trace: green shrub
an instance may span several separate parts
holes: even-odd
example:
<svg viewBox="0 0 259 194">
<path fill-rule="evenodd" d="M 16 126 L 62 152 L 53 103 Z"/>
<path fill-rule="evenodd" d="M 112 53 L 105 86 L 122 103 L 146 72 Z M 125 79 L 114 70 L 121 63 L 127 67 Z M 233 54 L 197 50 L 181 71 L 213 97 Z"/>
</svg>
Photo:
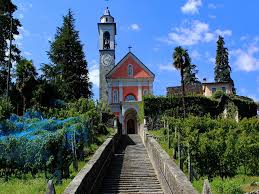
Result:
<svg viewBox="0 0 259 194">
<path fill-rule="evenodd" d="M 4 119 L 9 117 L 12 112 L 14 111 L 14 107 L 13 107 L 9 98 L 4 97 L 0 97 L 0 120 Z"/>
</svg>

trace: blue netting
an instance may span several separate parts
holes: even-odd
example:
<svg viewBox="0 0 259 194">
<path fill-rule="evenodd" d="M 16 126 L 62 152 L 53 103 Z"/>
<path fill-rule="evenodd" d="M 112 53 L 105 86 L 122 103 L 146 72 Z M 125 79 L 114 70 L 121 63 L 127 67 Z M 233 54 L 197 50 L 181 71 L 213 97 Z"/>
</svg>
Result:
<svg viewBox="0 0 259 194">
<path fill-rule="evenodd" d="M 10 137 L 17 138 L 25 138 L 31 140 L 38 138 L 40 139 L 49 134 L 57 132 L 59 130 L 63 130 L 68 140 L 75 136 L 77 140 L 83 138 L 87 142 L 88 131 L 81 121 L 79 117 L 73 117 L 61 120 L 54 118 L 49 119 L 45 119 L 40 112 L 25 112 L 24 116 L 20 117 L 14 114 L 9 117 L 11 118 L 5 121 L 0 124 L 0 141 Z"/>
</svg>

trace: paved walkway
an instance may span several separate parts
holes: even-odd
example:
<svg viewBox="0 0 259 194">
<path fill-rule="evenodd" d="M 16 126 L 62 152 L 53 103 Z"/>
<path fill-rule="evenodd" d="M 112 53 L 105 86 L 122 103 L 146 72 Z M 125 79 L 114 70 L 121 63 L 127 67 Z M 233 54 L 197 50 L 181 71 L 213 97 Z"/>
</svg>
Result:
<svg viewBox="0 0 259 194">
<path fill-rule="evenodd" d="M 151 193 L 162 194 L 163 191 L 155 173 L 144 145 L 143 144 L 139 135 L 130 135 L 128 136 L 123 136 L 120 141 L 118 149 L 115 154 L 112 160 L 107 174 L 104 178 L 103 182 L 100 189 L 100 193 L 110 194 L 113 193 L 132 193 L 153 194 Z"/>
</svg>

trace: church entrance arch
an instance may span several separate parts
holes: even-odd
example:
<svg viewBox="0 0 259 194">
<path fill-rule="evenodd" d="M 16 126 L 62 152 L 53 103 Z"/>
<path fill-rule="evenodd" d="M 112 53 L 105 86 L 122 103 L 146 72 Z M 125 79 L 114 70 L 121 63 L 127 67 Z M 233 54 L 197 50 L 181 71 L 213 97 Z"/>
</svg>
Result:
<svg viewBox="0 0 259 194">
<path fill-rule="evenodd" d="M 138 130 L 137 129 L 137 113 L 135 109 L 130 109 L 126 111 L 125 115 L 124 119 L 125 118 L 124 122 L 126 127 L 127 134 L 137 134 Z"/>
</svg>

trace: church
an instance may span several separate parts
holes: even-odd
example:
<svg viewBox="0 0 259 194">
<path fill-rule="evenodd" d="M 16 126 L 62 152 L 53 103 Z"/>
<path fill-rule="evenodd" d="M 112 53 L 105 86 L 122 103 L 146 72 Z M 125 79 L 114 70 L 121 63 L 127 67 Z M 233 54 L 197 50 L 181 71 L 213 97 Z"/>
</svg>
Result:
<svg viewBox="0 0 259 194">
<path fill-rule="evenodd" d="M 153 84 L 155 76 L 130 50 L 116 65 L 115 60 L 116 48 L 115 37 L 117 33 L 115 20 L 111 15 L 108 8 L 104 11 L 104 15 L 100 18 L 100 22 L 98 23 L 99 41 L 99 52 L 100 56 L 99 67 L 99 76 L 100 82 L 99 95 L 100 100 L 108 103 L 112 111 L 117 118 L 118 124 L 121 128 L 121 134 L 134 134 L 138 133 L 139 127 L 138 115 L 140 107 L 140 103 L 145 95 L 153 94 Z"/>
</svg>

